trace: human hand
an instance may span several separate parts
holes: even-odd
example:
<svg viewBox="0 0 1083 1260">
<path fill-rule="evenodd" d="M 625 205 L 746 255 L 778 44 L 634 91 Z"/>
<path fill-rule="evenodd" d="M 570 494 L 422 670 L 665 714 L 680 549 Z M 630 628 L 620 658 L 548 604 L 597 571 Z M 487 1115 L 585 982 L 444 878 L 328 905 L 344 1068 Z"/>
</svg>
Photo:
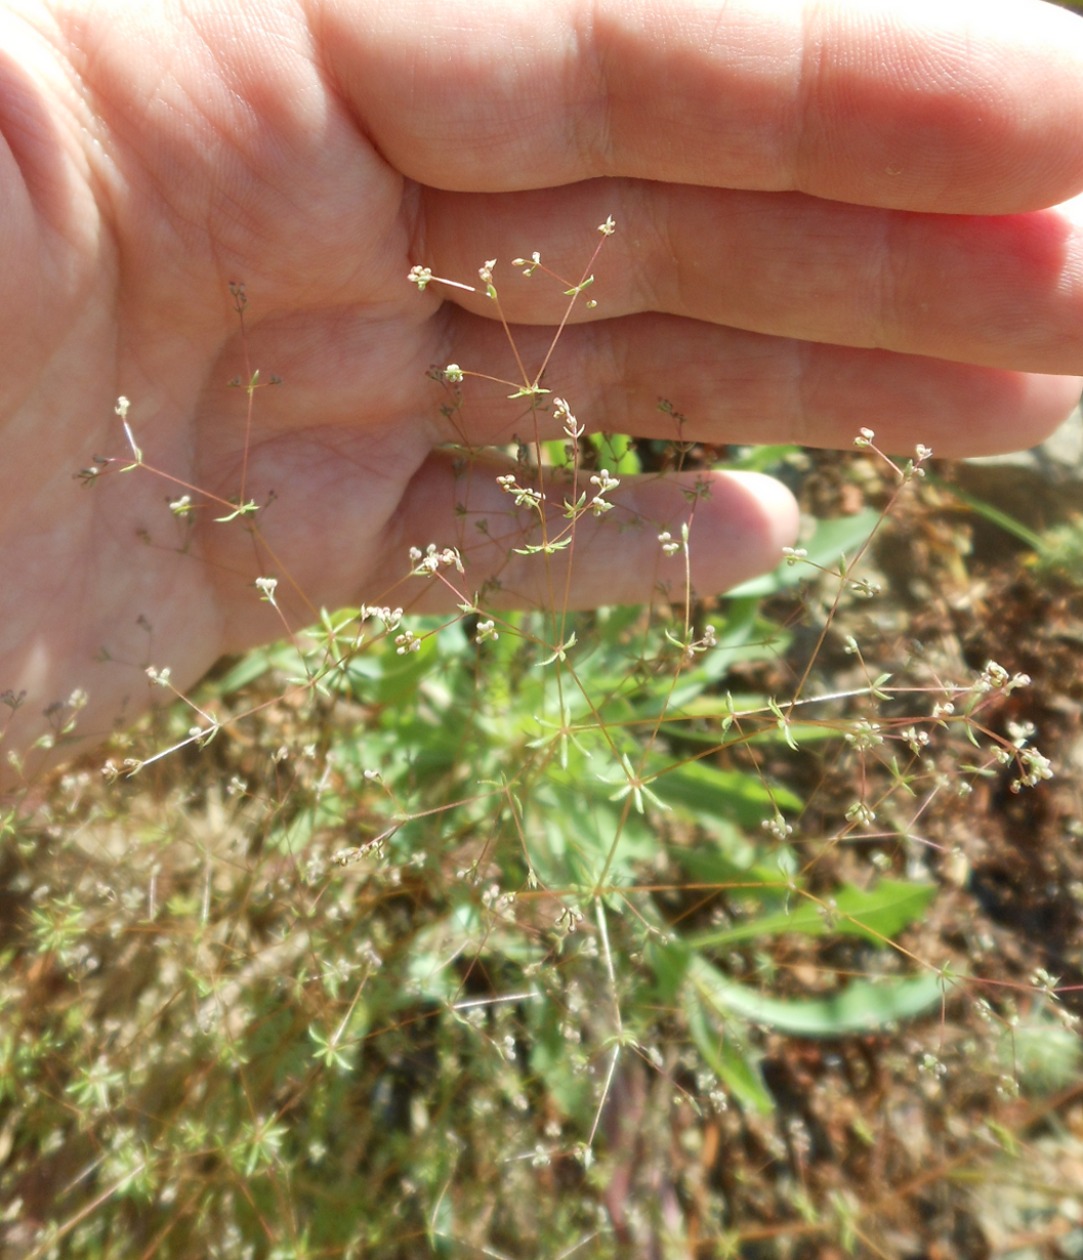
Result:
<svg viewBox="0 0 1083 1260">
<path fill-rule="evenodd" d="M 411 545 L 459 546 L 467 598 L 484 589 L 491 605 L 639 601 L 668 579 L 656 532 L 690 519 L 692 583 L 714 592 L 772 565 L 797 526 L 789 494 L 765 478 L 718 473 L 690 504 L 688 476 L 624 481 L 612 512 L 580 521 L 573 550 L 539 560 L 514 554 L 523 524 L 485 459 L 467 468 L 449 448 L 560 437 L 560 425 L 493 383 L 472 382 L 463 411 L 449 420 L 427 370 L 453 362 L 496 376 L 516 375 L 508 340 L 485 294 L 432 285 L 422 295 L 405 280 L 413 264 L 465 281 L 493 257 L 501 302 L 529 376 L 544 360 L 567 300 L 514 273 L 509 260 L 537 249 L 555 272 L 577 278 L 599 222 L 618 223 L 598 263 L 597 310 L 576 306 L 545 378 L 590 430 L 689 440 L 846 445 L 864 424 L 891 450 L 926 442 L 942 456 L 1004 449 L 1038 442 L 1073 405 L 1083 364 L 1083 245 L 1073 197 L 1083 188 L 1083 25 L 1044 4 L 746 3 L 533 2 L 271 3 L 253 6 L 10 3 L 0 18 L 2 179 L 0 554 L 4 557 L 0 682 L 10 710 L 1 747 L 33 772 L 56 755 L 26 750 L 67 717 L 70 694 L 87 693 L 75 735 L 96 740 L 149 705 L 148 664 L 187 687 L 220 656 L 305 624 L 322 605 L 455 606 L 444 585 L 404 579 Z M 123 394 L 145 467 L 118 473 L 133 458 L 114 405 Z M 230 286 L 239 281 L 250 299 L 243 335 Z M 230 390 L 257 370 L 281 387 Z M 671 398 L 687 418 L 679 434 L 657 399 Z M 275 607 L 253 584 L 277 576 Z M 104 471 L 87 487 L 73 474 L 89 466 Z"/>
</svg>

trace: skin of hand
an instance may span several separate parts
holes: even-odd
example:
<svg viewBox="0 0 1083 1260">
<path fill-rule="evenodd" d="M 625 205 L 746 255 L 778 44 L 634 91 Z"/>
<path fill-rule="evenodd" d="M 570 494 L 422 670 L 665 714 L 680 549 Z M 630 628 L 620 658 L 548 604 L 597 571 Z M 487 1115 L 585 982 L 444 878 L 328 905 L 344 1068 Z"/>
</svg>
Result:
<svg viewBox="0 0 1083 1260">
<path fill-rule="evenodd" d="M 262 0 L 247 5 L 17 2 L 0 11 L 0 427 L 0 554 L 3 558 L 0 676 L 3 771 L 10 786 L 133 718 L 158 697 L 145 668 L 168 669 L 177 688 L 189 687 L 217 658 L 311 622 L 320 607 L 365 603 L 454 609 L 446 584 L 406 578 L 410 546 L 459 546 L 467 571 L 453 578 L 469 598 L 484 588 L 491 606 L 639 601 L 685 572 L 662 555 L 656 533 L 689 522 L 691 581 L 706 594 L 772 566 L 797 529 L 790 495 L 768 478 L 722 474 L 625 479 L 606 515 L 581 521 L 572 549 L 544 561 L 511 553 L 526 520 L 495 481 L 499 457 L 453 450 L 562 437 L 551 407 L 536 415 L 502 383 L 469 381 L 462 409 L 449 416 L 430 370 L 450 363 L 517 380 L 508 338 L 485 291 L 408 284 L 412 265 L 469 283 L 487 259 L 528 377 L 545 359 L 569 300 L 539 276 L 526 280 L 509 263 L 538 249 L 547 268 L 577 281 L 608 216 L 618 225 L 596 261 L 595 309 L 580 301 L 558 340 L 545 376 L 588 430 L 716 442 L 846 445 L 867 424 L 882 447 L 908 453 L 920 441 L 944 456 L 1019 448 L 1041 440 L 1074 405 L 1083 364 L 1083 246 L 1075 197 L 1083 187 L 1083 24 L 1038 0 L 997 2 L 626 0 L 405 0 Z M 68 718 L 72 693 L 86 694 L 73 740 L 47 753 L 31 745 Z M 279 579 L 274 606 L 254 584 L 268 575 Z M 117 399 L 146 466 L 135 468 Z M 220 520 L 248 500 L 259 510 Z M 657 408 L 672 399 L 683 424 Z"/>
</svg>

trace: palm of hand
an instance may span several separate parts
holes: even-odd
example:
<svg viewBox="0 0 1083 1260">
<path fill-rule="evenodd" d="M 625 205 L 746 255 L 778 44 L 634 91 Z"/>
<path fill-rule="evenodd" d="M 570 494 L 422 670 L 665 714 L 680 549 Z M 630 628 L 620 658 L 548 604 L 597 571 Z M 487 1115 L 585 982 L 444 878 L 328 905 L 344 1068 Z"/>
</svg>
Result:
<svg viewBox="0 0 1083 1260">
<path fill-rule="evenodd" d="M 131 63 L 130 47 L 106 31 L 87 60 L 94 119 L 68 99 L 81 124 L 75 136 L 62 112 L 41 118 L 46 144 L 24 156 L 66 221 L 38 250 L 63 283 L 43 293 L 34 320 L 15 314 L 37 356 L 28 366 L 23 346 L 11 358 L 8 377 L 31 386 L 6 434 L 6 503 L 24 502 L 6 513 L 3 551 L 22 578 L 25 597 L 7 609 L 0 648 L 0 680 L 27 703 L 15 720 L 32 733 L 63 724 L 76 690 L 89 694 L 78 731 L 94 737 L 148 704 L 147 666 L 169 670 L 174 685 L 185 688 L 221 654 L 303 626 L 323 607 L 349 602 L 425 604 L 431 594 L 403 584 L 409 546 L 463 541 L 448 536 L 466 494 L 452 457 L 433 448 L 451 441 L 511 440 L 507 413 L 476 437 L 443 420 L 428 369 L 445 360 L 454 320 L 473 320 L 406 282 L 418 248 L 420 190 L 382 158 L 305 57 L 276 61 L 277 79 L 239 84 L 240 67 L 201 64 L 207 49 L 195 42 L 174 52 L 175 76 L 161 80 L 154 62 Z M 490 476 L 472 479 L 474 514 L 508 514 L 507 500 Z M 468 596 L 509 556 L 483 543 Z M 276 608 L 260 598 L 256 577 L 277 576 Z M 633 560 L 629 595 L 647 594 Z M 531 596 L 507 573 L 511 599 Z M 128 398 L 127 435 L 115 405 Z M 123 57 L 132 73 L 118 74 L 110 60 Z"/>
<path fill-rule="evenodd" d="M 723 130 L 717 158 L 675 141 L 667 101 L 698 137 L 721 99 L 706 70 L 669 83 L 653 122 L 615 70 L 611 122 L 624 110 L 613 154 L 568 153 L 548 118 L 579 120 L 566 98 L 508 127 L 503 79 L 460 38 L 458 66 L 435 85 L 416 140 L 394 111 L 412 92 L 395 74 L 421 73 L 391 27 L 367 41 L 346 27 L 314 33 L 290 4 L 248 16 L 206 9 L 167 30 L 160 15 L 134 7 L 125 25 L 91 6 L 40 32 L 9 18 L 3 165 L 5 251 L 0 538 L 9 581 L 0 633 L 0 692 L 26 701 L 9 722 L 4 747 L 17 750 L 63 719 L 67 698 L 79 687 L 90 696 L 78 732 L 93 739 L 149 704 L 146 666 L 165 668 L 185 688 L 221 654 L 303 625 L 321 607 L 343 603 L 454 604 L 449 593 L 403 583 L 409 546 L 462 545 L 472 558 L 461 592 L 469 599 L 497 575 L 501 602 L 592 603 L 646 598 L 661 574 L 657 530 L 697 513 L 691 576 L 704 589 L 718 589 L 769 566 L 796 526 L 792 501 L 774 485 L 717 474 L 690 509 L 687 481 L 646 480 L 623 487 L 621 513 L 582 525 L 570 578 L 557 565 L 531 569 L 475 526 L 515 517 L 485 463 L 467 473 L 442 446 L 560 436 L 497 383 L 480 384 L 469 411 L 449 421 L 427 371 L 453 361 L 519 380 L 504 334 L 482 296 L 419 294 L 405 279 L 412 264 L 429 262 L 458 280 L 488 257 L 553 248 L 556 270 L 574 278 L 593 247 L 590 230 L 610 213 L 634 220 L 629 246 L 616 245 L 610 277 L 613 319 L 567 329 L 553 379 L 593 428 L 712 440 L 847 440 L 872 407 L 891 438 L 1006 445 L 1026 410 L 1033 435 L 1064 412 L 1074 384 L 998 370 L 1064 371 L 1075 309 L 1056 277 L 1067 231 L 1060 222 L 1008 221 L 996 239 L 998 277 L 1010 265 L 1024 319 L 1047 330 L 1011 362 L 999 329 L 956 300 L 929 307 L 949 264 L 984 277 L 983 232 L 859 207 L 868 129 L 857 124 L 857 159 L 826 143 L 810 183 L 818 197 L 688 187 L 732 159 L 746 189 L 758 186 Z M 567 299 L 535 292 L 508 300 L 529 381 L 544 359 Z M 1033 134 L 1019 126 L 1020 201 L 1030 207 L 1073 181 L 1053 149 L 1032 162 Z M 676 382 L 705 415 L 681 435 L 652 406 Z M 994 202 L 981 151 L 962 171 L 956 209 Z M 896 310 L 864 309 L 860 276 L 902 278 Z M 727 290 L 704 243 L 725 222 L 736 281 Z M 460 154 L 439 148 L 459 101 L 474 127 Z M 894 205 L 896 175 L 869 166 L 870 205 Z M 114 407 L 123 394 L 146 467 L 117 471 L 133 457 Z M 260 598 L 256 577 L 278 578 L 277 609 Z M 1031 131 L 1048 134 L 1065 112 L 1053 102 Z M 559 96 L 569 82 L 556 59 L 546 89 Z M 233 297 L 240 282 L 251 300 L 242 329 Z M 622 54 L 653 66 L 653 40 Z M 765 264 L 752 286 L 739 273 L 749 257 Z M 910 197 L 924 211 L 923 191 L 919 163 Z M 106 470 L 86 487 L 76 474 L 90 465 Z M 484 137 L 502 152 L 491 176 Z M 809 241 L 835 249 L 821 264 Z"/>
<path fill-rule="evenodd" d="M 188 685 L 221 651 L 276 634 L 273 609 L 260 602 L 252 579 L 274 568 L 317 603 L 356 597 L 367 583 L 360 555 L 386 565 L 394 512 L 432 447 L 424 372 L 437 346 L 431 308 L 405 282 L 410 246 L 402 177 L 380 160 L 299 59 L 268 87 L 274 127 L 252 126 L 223 80 L 188 61 L 200 48 L 177 50 L 192 77 L 154 91 L 143 75 L 111 76 L 107 60 L 126 51 L 105 35 L 96 50 L 96 75 L 114 95 L 98 101 L 104 139 L 64 133 L 64 117 L 44 117 L 43 149 L 25 154 L 65 217 L 59 232 L 43 231 L 32 265 L 61 284 L 31 287 L 31 308 L 11 311 L 19 335 L 5 375 L 13 387 L 31 385 L 5 432 L 3 549 L 25 597 L 5 603 L 0 684 L 27 694 L 28 726 L 39 727 L 39 711 L 82 687 L 90 696 L 83 731 L 146 706 L 144 666 L 169 667 L 178 686 Z M 259 391 L 252 433 L 246 427 L 247 395 L 226 385 L 246 369 L 229 283 L 237 279 L 258 296 L 260 318 L 247 342 L 252 366 L 290 378 L 288 402 Z M 169 511 L 185 492 L 182 482 L 226 500 L 239 495 L 262 503 L 258 531 L 244 517 L 223 525 L 223 505 L 194 492 L 189 516 Z M 131 398 L 130 425 L 147 464 L 177 481 L 141 469 L 119 475 L 131 456 L 114 406 L 120 394 Z M 115 462 L 88 488 L 72 474 L 106 456 Z M 196 90 L 210 90 L 198 117 L 178 106 Z M 284 604 L 296 618 L 300 603 L 283 584 Z M 37 349 L 30 374 L 19 351 Z M 18 493 L 29 477 L 36 484 L 32 499 Z"/>
</svg>

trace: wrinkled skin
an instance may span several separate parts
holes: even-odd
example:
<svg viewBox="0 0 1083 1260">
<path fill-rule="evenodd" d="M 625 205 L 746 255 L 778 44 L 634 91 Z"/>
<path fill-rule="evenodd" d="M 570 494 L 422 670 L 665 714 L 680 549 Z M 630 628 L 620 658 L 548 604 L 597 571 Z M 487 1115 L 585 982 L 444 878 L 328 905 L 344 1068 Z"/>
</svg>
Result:
<svg viewBox="0 0 1083 1260">
<path fill-rule="evenodd" d="M 789 494 L 766 478 L 718 473 L 690 499 L 688 478 L 625 479 L 604 518 L 585 517 L 572 550 L 542 561 L 508 554 L 528 521 L 495 482 L 495 454 L 462 459 L 450 450 L 561 436 L 550 409 L 536 414 L 505 385 L 468 380 L 463 409 L 450 419 L 429 369 L 450 363 L 520 381 L 495 305 L 480 291 L 408 284 L 411 265 L 469 283 L 487 258 L 529 378 L 540 368 L 568 302 L 541 272 L 527 281 L 510 262 L 533 251 L 572 282 L 584 273 L 608 215 L 618 226 L 591 267 L 598 279 L 560 337 L 545 378 L 589 430 L 702 440 L 847 445 L 863 424 L 893 451 L 926 442 L 939 455 L 991 452 L 1036 443 L 1071 409 L 1083 364 L 1083 244 L 1074 197 L 1083 186 L 1083 23 L 1040 3 L 772 2 L 568 0 L 510 4 L 453 0 L 157 4 L 16 2 L 0 10 L 0 322 L 0 533 L 3 561 L 0 690 L 21 707 L 0 709 L 9 786 L 135 716 L 153 700 L 144 667 L 166 668 L 184 689 L 220 656 L 306 624 L 321 606 L 357 603 L 455 607 L 448 585 L 406 578 L 409 546 L 460 546 L 459 596 L 485 591 L 489 605 L 634 601 L 683 580 L 683 564 L 662 557 L 656 533 L 690 519 L 693 585 L 714 592 L 772 565 L 797 528 Z M 87 693 L 74 741 L 49 756 L 28 751 L 77 688 Z M 122 394 L 147 467 L 121 472 L 133 456 L 115 405 Z M 253 584 L 268 575 L 279 579 L 275 608 Z M 245 285 L 244 335 L 230 283 Z M 686 418 L 680 430 L 657 400 L 669 398 Z M 238 499 L 260 510 L 221 523 Z M 188 516 L 169 510 L 191 485 Z M 260 389 L 230 388 L 259 369 Z"/>
</svg>

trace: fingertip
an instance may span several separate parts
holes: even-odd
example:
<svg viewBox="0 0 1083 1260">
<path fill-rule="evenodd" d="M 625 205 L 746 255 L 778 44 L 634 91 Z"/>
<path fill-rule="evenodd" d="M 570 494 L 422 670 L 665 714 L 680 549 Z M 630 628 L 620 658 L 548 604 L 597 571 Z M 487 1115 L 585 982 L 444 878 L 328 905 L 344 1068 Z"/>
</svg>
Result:
<svg viewBox="0 0 1083 1260">
<path fill-rule="evenodd" d="M 541 531 L 534 508 L 516 505 L 496 477 L 515 465 L 478 460 L 467 479 L 449 458 L 438 453 L 425 463 L 395 516 L 397 530 L 414 539 L 451 539 L 471 521 L 459 543 L 466 587 L 493 608 L 587 609 L 605 605 L 646 603 L 661 596 L 676 601 L 717 594 L 774 568 L 799 531 L 799 511 L 791 492 L 776 479 L 759 473 L 705 470 L 622 477 L 606 494 L 606 503 L 577 501 L 567 481 L 555 476 L 543 480 L 541 489 L 549 506 L 548 525 Z M 419 592 L 402 588 L 401 571 L 384 570 L 377 579 L 382 589 L 395 586 L 395 603 L 439 611 L 455 601 L 442 584 Z"/>
<path fill-rule="evenodd" d="M 800 510 L 796 498 L 787 486 L 775 477 L 758 473 L 730 474 L 743 481 L 747 490 L 752 494 L 764 521 L 768 544 L 776 561 L 781 548 L 794 545 L 800 526 Z"/>
<path fill-rule="evenodd" d="M 1019 450 L 1020 442 L 1028 448 L 1045 442 L 1064 425 L 1079 405 L 1083 388 L 1083 378 L 1076 376 L 1060 376 L 1050 375 L 1029 377 L 1023 421 L 1026 427 L 1021 434 L 1017 431 L 1014 436 L 1015 445 L 1008 444 L 1007 450 Z"/>
<path fill-rule="evenodd" d="M 783 549 L 796 541 L 800 526 L 799 506 L 790 490 L 776 478 L 761 473 L 719 471 L 711 474 L 711 494 L 703 496 L 694 516 L 690 533 L 691 576 L 696 591 L 703 595 L 723 592 L 739 583 L 773 569 L 782 559 Z"/>
</svg>

